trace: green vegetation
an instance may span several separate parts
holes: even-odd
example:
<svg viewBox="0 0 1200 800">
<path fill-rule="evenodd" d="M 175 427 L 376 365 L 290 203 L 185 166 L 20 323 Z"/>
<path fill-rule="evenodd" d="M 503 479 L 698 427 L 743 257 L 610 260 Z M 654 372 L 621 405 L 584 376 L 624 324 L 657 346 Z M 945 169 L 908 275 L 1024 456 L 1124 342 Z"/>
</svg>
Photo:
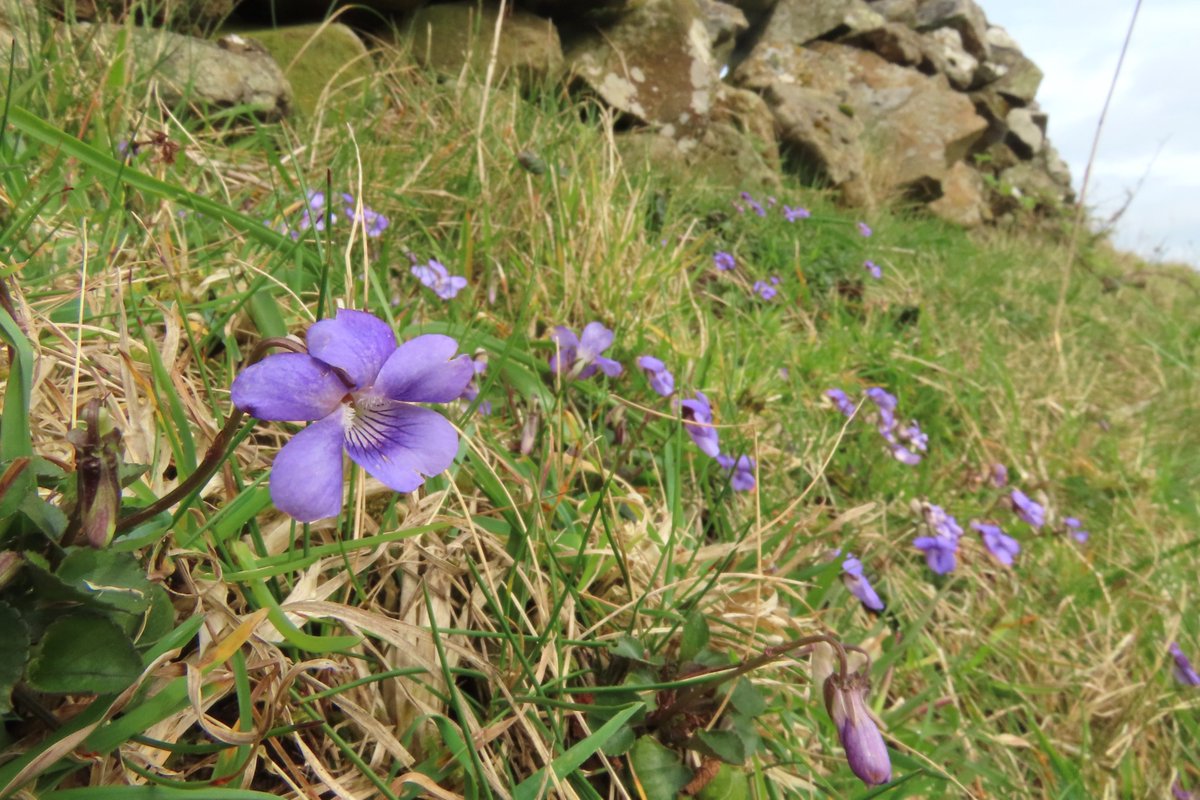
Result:
<svg viewBox="0 0 1200 800">
<path fill-rule="evenodd" d="M 1 446 L 0 550 L 23 553 L 18 572 L 0 577 L 1 795 L 22 785 L 44 798 L 333 796 L 416 797 L 668 797 L 693 778 L 703 752 L 722 765 L 701 797 L 1157 797 L 1177 777 L 1200 789 L 1199 691 L 1172 680 L 1169 642 L 1200 658 L 1200 621 L 1191 610 L 1200 538 L 1200 322 L 1194 313 L 1198 283 L 1187 271 L 1139 270 L 1093 241 L 1067 271 L 1065 235 L 1016 229 L 969 234 L 897 209 L 870 214 L 871 238 L 817 192 L 788 185 L 777 199 L 814 212 L 798 221 L 735 211 L 736 192 L 672 185 L 620 171 L 603 115 L 566 97 L 440 83 L 399 53 L 337 101 L 336 124 L 320 114 L 269 127 L 157 107 L 143 77 L 113 68 L 82 81 L 50 43 L 42 60 L 11 70 L 0 143 L 0 324 L 7 347 Z M 464 440 L 456 464 L 413 494 L 398 495 L 354 471 L 340 518 L 305 527 L 271 508 L 266 479 L 276 450 L 299 426 L 246 421 L 214 449 L 222 464 L 201 490 L 92 550 L 74 520 L 93 507 L 76 491 L 71 440 L 92 397 L 119 431 L 126 516 L 195 473 L 230 414 L 229 386 L 261 339 L 300 333 L 338 306 L 368 309 L 408 337 L 437 331 L 488 357 L 479 402 L 446 407 Z M 803 656 L 793 653 L 705 693 L 685 721 L 659 726 L 652 715 L 700 681 L 687 672 L 751 659 L 779 643 L 826 631 L 873 657 L 871 704 L 886 728 L 895 783 L 869 790 L 850 772 Z M 935 577 L 914 545 L 921 499 L 959 517 L 999 520 L 1023 547 L 1011 571 L 996 563 L 967 529 L 954 573 Z M 658 356 L 674 372 L 678 395 L 710 397 L 725 452 L 758 460 L 758 490 L 734 493 L 728 474 L 689 441 L 674 404 L 651 391 L 634 358 Z M 918 466 L 895 461 L 870 423 L 838 414 L 823 393 L 883 386 L 930 437 Z M 567 381 L 550 373 L 551 329 L 600 320 L 613 330 L 621 377 Z M 353 195 L 391 220 L 378 239 L 343 221 L 290 238 L 310 189 Z M 987 479 L 993 462 L 1048 511 L 1040 531 L 1015 520 Z M 840 583 L 835 549 L 857 554 L 888 608 L 870 615 Z M 434 257 L 470 285 L 443 302 L 408 271 Z M 1061 526 L 1064 517 L 1080 517 L 1092 538 L 1079 544 Z M 765 302 L 750 287 L 777 274 L 776 298 Z M 735 270 L 714 270 L 714 251 L 734 253 Z M 862 267 L 868 257 L 884 270 L 877 282 Z M 125 161 L 117 142 L 144 142 Z"/>
</svg>

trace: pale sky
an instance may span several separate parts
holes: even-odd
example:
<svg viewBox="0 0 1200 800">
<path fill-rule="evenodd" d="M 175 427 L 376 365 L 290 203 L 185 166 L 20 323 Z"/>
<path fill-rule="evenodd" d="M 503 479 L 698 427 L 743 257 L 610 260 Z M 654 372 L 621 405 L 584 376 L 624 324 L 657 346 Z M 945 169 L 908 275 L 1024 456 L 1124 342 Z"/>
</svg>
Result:
<svg viewBox="0 0 1200 800">
<path fill-rule="evenodd" d="M 1097 217 L 1107 218 L 1124 204 L 1130 192 L 1136 193 L 1116 228 L 1115 243 L 1151 259 L 1184 261 L 1200 267 L 1200 0 L 1143 0 L 1129 49 L 1101 137 L 1087 198 Z M 993 24 L 1003 25 L 1045 74 L 1037 99 L 1049 116 L 1049 138 L 1069 165 L 1078 193 L 1096 127 L 1137 0 L 977 0 Z"/>
</svg>

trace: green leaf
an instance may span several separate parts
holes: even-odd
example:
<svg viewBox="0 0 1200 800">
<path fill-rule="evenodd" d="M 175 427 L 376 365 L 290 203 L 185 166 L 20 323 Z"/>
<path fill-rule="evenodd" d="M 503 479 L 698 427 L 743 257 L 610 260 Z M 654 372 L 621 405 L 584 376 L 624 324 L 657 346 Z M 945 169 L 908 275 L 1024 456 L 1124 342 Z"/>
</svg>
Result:
<svg viewBox="0 0 1200 800">
<path fill-rule="evenodd" d="M 621 635 L 611 643 L 610 648 L 612 655 L 643 663 L 657 664 L 657 660 L 649 656 L 647 650 L 639 640 L 629 635 Z"/>
<path fill-rule="evenodd" d="M 745 800 L 750 797 L 748 777 L 742 769 L 726 764 L 722 764 L 716 776 L 697 795 L 698 800 Z"/>
<path fill-rule="evenodd" d="M 549 767 L 559 780 L 564 780 L 605 745 L 633 716 L 645 707 L 639 702 L 625 708 L 593 733 L 571 747 L 552 761 Z M 516 787 L 513 792 L 513 800 L 533 800 L 545 796 L 543 789 L 554 784 L 548 780 L 543 767 Z"/>
<path fill-rule="evenodd" d="M 28 683 L 39 691 L 54 693 L 84 693 L 99 694 L 120 692 L 130 685 L 142 671 L 142 663 L 128 637 L 111 619 L 95 614 L 78 613 L 59 618 L 50 624 L 41 640 L 34 649 L 34 654 L 28 670 Z"/>
<path fill-rule="evenodd" d="M 141 615 L 150 607 L 152 583 L 146 578 L 143 568 L 132 554 L 83 547 L 70 551 L 55 574 L 62 582 L 76 589 L 95 603 L 129 616 L 118 621 L 129 630 L 134 630 L 130 625 L 134 622 L 140 623 Z"/>
<path fill-rule="evenodd" d="M 643 736 L 636 741 L 630 754 L 630 765 L 641 787 L 642 792 L 646 800 L 676 800 L 679 792 L 691 779 L 691 771 L 684 766 L 676 753 L 665 747 L 649 736 Z"/>
<path fill-rule="evenodd" d="M 3 407 L 0 411 L 0 463 L 8 463 L 20 458 L 29 458 L 33 456 L 31 433 L 32 428 L 29 417 L 32 376 L 33 353 L 28 340 L 6 309 L 0 308 L 0 338 L 11 347 L 12 359 L 5 382 Z M 32 493 L 36 480 L 31 470 L 21 468 L 13 475 L 4 497 L 10 499 L 3 504 L 8 514 L 20 504 L 26 496 Z"/>
<path fill-rule="evenodd" d="M 767 705 L 761 693 L 750 680 L 743 678 L 737 681 L 730 694 L 730 701 L 734 708 L 743 714 L 752 717 L 759 716 L 766 711 Z"/>
<path fill-rule="evenodd" d="M 20 510 L 40 532 L 52 541 L 58 542 L 67 528 L 68 522 L 66 515 L 56 506 L 39 497 L 35 492 L 31 492 L 25 496 L 20 504 Z"/>
<path fill-rule="evenodd" d="M 0 600 L 0 631 L 4 632 L 3 645 L 0 649 L 0 713 L 6 713 L 12 709 L 10 698 L 12 688 L 22 676 L 29 653 L 30 642 L 28 629 L 18 612 L 6 603 Z"/>
<path fill-rule="evenodd" d="M 761 738 L 755 723 L 755 717 L 735 711 L 729 715 L 732 723 L 733 730 L 740 739 L 747 759 L 753 757 L 758 751 L 761 745 Z"/>
<path fill-rule="evenodd" d="M 746 758 L 745 748 L 741 737 L 733 731 L 716 730 L 710 731 L 698 730 L 690 743 L 692 748 L 702 753 L 716 757 L 730 764 L 742 765 Z"/>
<path fill-rule="evenodd" d="M 683 627 L 679 652 L 679 660 L 683 663 L 692 661 L 708 643 L 710 639 L 709 627 L 706 618 L 700 612 L 693 610 L 687 617 Z"/>
</svg>

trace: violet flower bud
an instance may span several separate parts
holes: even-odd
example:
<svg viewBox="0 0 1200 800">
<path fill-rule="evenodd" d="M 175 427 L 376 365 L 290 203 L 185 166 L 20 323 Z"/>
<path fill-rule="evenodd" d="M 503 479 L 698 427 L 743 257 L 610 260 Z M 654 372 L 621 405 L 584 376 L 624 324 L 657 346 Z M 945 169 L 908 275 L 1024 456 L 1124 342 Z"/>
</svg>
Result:
<svg viewBox="0 0 1200 800">
<path fill-rule="evenodd" d="M 824 685 L 825 706 L 836 727 L 851 770 L 867 785 L 881 785 L 891 780 L 891 765 L 886 745 L 876 724 L 865 703 L 865 696 L 870 684 L 864 674 L 853 673 L 845 677 L 835 674 L 828 678 Z"/>
<path fill-rule="evenodd" d="M 82 532 L 91 546 L 99 549 L 107 546 L 113 538 L 121 504 L 120 466 L 121 432 L 114 427 L 108 414 L 101 409 L 99 400 L 93 399 L 85 407 L 82 414 L 83 428 L 77 428 L 68 433 L 68 439 L 75 447 L 78 504 L 77 509 Z"/>
<path fill-rule="evenodd" d="M 24 561 L 20 553 L 14 551 L 6 550 L 0 552 L 0 589 L 2 589 L 7 585 L 20 569 Z"/>
</svg>

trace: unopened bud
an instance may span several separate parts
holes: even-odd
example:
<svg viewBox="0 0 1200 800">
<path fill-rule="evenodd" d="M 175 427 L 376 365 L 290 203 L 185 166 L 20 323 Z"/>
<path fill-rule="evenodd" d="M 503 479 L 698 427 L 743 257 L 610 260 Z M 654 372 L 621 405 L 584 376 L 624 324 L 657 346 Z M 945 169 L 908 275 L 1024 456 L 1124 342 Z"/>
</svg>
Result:
<svg viewBox="0 0 1200 800">
<path fill-rule="evenodd" d="M 0 551 L 0 589 L 3 589 L 11 580 L 22 566 L 24 560 L 19 553 L 12 551 Z"/>
<path fill-rule="evenodd" d="M 75 448 L 78 504 L 77 508 L 82 532 L 92 547 L 103 548 L 110 543 L 114 535 L 121 504 L 120 465 L 121 432 L 113 426 L 111 418 L 100 406 L 99 400 L 93 399 L 85 407 L 81 416 L 85 428 L 72 430 L 67 436 Z"/>
<path fill-rule="evenodd" d="M 844 678 L 840 675 L 832 675 L 824 684 L 826 708 L 836 727 L 851 770 L 867 785 L 881 785 L 891 780 L 891 765 L 886 745 L 876 724 L 865 703 L 865 696 L 870 684 L 864 674 L 852 673 Z"/>
</svg>

